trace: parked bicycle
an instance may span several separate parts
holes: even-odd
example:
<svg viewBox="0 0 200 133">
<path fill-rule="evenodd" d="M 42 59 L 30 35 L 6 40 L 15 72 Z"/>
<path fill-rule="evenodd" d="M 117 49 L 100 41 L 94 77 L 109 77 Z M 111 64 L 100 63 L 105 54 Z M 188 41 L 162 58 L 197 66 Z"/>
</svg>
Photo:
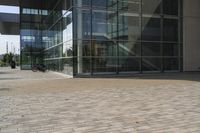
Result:
<svg viewBox="0 0 200 133">
<path fill-rule="evenodd" d="M 40 66 L 38 63 L 37 65 L 33 65 L 32 67 L 32 71 L 35 72 L 39 71 L 43 72 L 47 72 L 45 71 L 47 70 L 44 64 L 40 64 Z"/>
</svg>

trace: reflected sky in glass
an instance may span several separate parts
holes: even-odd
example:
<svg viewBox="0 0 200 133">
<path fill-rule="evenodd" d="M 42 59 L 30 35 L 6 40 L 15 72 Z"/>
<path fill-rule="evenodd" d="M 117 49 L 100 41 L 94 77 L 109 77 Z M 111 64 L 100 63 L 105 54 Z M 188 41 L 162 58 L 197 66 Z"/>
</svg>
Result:
<svg viewBox="0 0 200 133">
<path fill-rule="evenodd" d="M 8 13 L 19 14 L 19 7 L 13 6 L 8 6 L 0 5 L 0 13 Z"/>
</svg>

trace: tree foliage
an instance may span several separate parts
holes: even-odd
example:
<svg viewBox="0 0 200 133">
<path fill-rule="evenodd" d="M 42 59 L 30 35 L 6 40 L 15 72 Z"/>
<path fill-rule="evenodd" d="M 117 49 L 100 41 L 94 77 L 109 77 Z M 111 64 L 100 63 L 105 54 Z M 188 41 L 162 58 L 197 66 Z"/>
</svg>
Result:
<svg viewBox="0 0 200 133">
<path fill-rule="evenodd" d="M 10 64 L 12 62 L 14 55 L 11 53 L 6 53 L 8 54 L 4 54 L 3 57 L 2 62 L 6 64 Z"/>
</svg>

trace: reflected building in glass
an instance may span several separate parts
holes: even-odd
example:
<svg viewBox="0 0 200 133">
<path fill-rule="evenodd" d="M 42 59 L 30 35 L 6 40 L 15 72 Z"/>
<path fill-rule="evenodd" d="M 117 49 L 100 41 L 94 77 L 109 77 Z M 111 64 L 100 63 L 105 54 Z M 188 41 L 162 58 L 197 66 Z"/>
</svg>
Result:
<svg viewBox="0 0 200 133">
<path fill-rule="evenodd" d="M 33 64 L 44 63 L 49 70 L 61 72 L 73 76 L 114 75 L 126 74 L 145 73 L 178 72 L 183 71 L 183 67 L 182 14 L 182 0 L 36 0 L 39 4 L 37 8 L 29 8 L 28 6 L 21 4 L 21 37 L 22 69 L 30 69 Z"/>
</svg>

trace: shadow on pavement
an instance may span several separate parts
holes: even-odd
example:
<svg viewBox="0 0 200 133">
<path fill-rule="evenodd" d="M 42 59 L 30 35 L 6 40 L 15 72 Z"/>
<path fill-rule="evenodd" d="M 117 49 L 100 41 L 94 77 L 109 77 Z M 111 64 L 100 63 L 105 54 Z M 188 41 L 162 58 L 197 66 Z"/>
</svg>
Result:
<svg viewBox="0 0 200 133">
<path fill-rule="evenodd" d="M 22 79 L 20 78 L 0 78 L 0 82 L 2 80 L 13 80 Z"/>
<path fill-rule="evenodd" d="M 104 78 L 113 79 L 138 79 L 142 80 L 140 79 L 149 80 L 180 80 L 193 81 L 200 82 L 200 72 L 182 72 L 180 73 L 161 73 L 151 74 L 153 73 L 146 74 L 148 73 L 142 74 L 138 74 L 122 75 L 108 75 L 104 76 L 106 75 L 91 76 L 85 77 L 87 78 L 91 78 L 100 79 Z M 80 78 L 86 78 L 84 77 L 77 77 Z"/>
<path fill-rule="evenodd" d="M 11 72 L 0 72 L 0 74 L 11 74 Z"/>
<path fill-rule="evenodd" d="M 0 91 L 10 91 L 12 89 L 8 88 L 0 88 Z"/>
</svg>

